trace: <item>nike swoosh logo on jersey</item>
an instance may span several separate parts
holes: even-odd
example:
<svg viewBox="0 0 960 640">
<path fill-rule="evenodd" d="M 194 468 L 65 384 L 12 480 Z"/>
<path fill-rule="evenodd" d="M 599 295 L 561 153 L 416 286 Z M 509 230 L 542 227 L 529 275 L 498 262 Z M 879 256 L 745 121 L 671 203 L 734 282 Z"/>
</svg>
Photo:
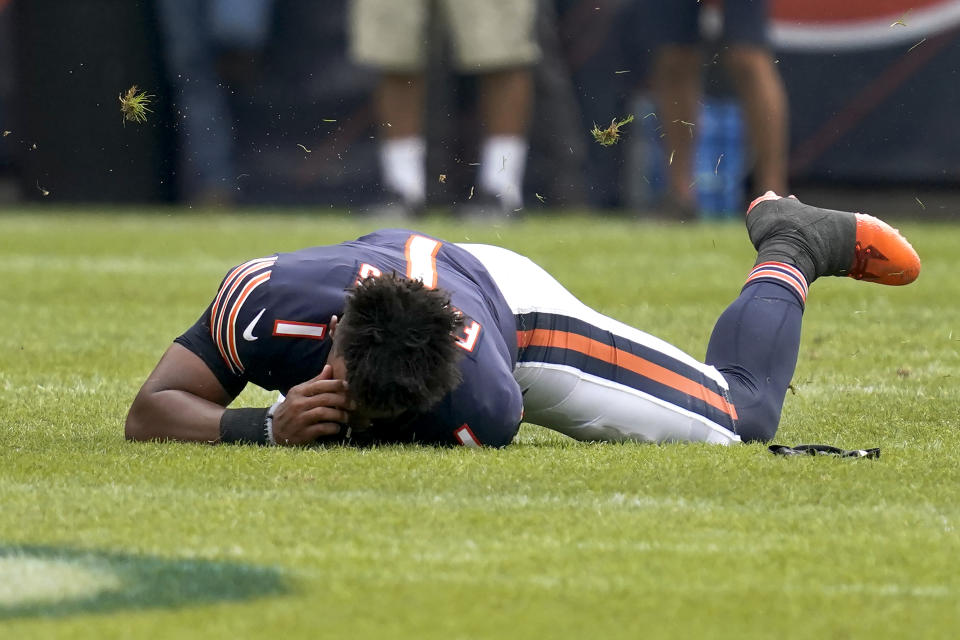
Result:
<svg viewBox="0 0 960 640">
<path fill-rule="evenodd" d="M 252 332 L 255 326 L 258 322 L 264 313 L 266 309 L 264 307 L 252 321 L 248 324 L 243 333 L 242 336 L 245 340 L 249 341 L 253 341 L 258 340 L 258 337 L 254 336 Z"/>
</svg>

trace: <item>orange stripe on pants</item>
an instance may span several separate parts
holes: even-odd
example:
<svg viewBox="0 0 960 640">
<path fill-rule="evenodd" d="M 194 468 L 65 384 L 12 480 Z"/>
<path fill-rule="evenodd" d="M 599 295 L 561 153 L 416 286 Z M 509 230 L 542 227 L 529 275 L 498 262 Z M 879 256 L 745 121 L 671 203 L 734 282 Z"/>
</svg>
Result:
<svg viewBox="0 0 960 640">
<path fill-rule="evenodd" d="M 628 370 L 671 388 L 701 400 L 735 419 L 737 418 L 735 407 L 724 397 L 701 384 L 669 369 L 623 350 L 574 333 L 545 329 L 517 331 L 518 348 L 534 346 L 567 349 L 614 365 Z"/>
</svg>

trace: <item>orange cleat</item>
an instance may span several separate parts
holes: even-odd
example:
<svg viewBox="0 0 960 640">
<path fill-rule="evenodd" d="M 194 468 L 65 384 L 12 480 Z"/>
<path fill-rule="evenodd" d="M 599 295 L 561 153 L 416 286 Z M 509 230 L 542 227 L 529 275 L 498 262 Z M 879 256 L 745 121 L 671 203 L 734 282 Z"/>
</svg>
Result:
<svg viewBox="0 0 960 640">
<path fill-rule="evenodd" d="M 847 276 L 859 280 L 894 286 L 910 284 L 918 277 L 921 265 L 919 256 L 907 240 L 895 228 L 870 215 L 817 208 L 802 203 L 794 197 L 783 198 L 769 191 L 752 202 L 748 209 L 746 223 L 751 240 L 758 251 L 757 263 L 776 261 L 788 263 L 798 268 L 809 283 L 822 276 Z"/>
</svg>

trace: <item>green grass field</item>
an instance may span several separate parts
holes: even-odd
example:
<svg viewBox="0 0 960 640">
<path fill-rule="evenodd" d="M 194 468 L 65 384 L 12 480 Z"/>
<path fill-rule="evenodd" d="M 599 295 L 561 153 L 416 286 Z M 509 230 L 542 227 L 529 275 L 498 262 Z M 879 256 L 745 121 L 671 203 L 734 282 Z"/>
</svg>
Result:
<svg viewBox="0 0 960 640">
<path fill-rule="evenodd" d="M 249 212 L 234 217 L 164 210 L 142 213 L 37 209 L 0 213 L 0 637 L 5 638 L 464 638 L 848 638 L 955 637 L 960 620 L 960 438 L 959 227 L 901 223 L 925 263 L 918 283 L 899 289 L 835 279 L 817 282 L 808 300 L 801 357 L 776 442 L 883 448 L 880 461 L 774 457 L 761 445 L 732 447 L 584 444 L 526 425 L 514 445 L 502 450 L 442 450 L 420 447 L 289 449 L 124 442 L 121 426 L 130 401 L 166 346 L 203 312 L 227 268 L 253 256 L 353 238 L 371 226 L 328 214 Z M 740 223 L 663 226 L 584 216 L 542 217 L 507 228 L 482 228 L 433 217 L 418 226 L 450 240 L 498 243 L 531 256 L 587 303 L 702 357 L 713 321 L 737 293 L 754 255 Z M 266 406 L 273 394 L 250 388 L 239 399 L 250 406 Z"/>
</svg>

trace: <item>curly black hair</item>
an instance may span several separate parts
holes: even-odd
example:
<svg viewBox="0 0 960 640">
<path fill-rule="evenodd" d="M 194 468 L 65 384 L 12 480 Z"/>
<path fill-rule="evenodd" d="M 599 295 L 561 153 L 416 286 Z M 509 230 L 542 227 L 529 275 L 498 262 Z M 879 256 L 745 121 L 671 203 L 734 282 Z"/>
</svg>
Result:
<svg viewBox="0 0 960 640">
<path fill-rule="evenodd" d="M 462 316 L 450 303 L 450 295 L 442 290 L 426 288 L 420 280 L 411 280 L 393 273 L 365 279 L 358 283 L 347 298 L 343 316 L 337 327 L 336 348 L 345 361 L 351 397 L 362 407 L 395 415 L 408 411 L 425 412 L 461 382 L 458 363 L 463 351 L 456 345 L 455 331 L 462 326 Z"/>
</svg>

